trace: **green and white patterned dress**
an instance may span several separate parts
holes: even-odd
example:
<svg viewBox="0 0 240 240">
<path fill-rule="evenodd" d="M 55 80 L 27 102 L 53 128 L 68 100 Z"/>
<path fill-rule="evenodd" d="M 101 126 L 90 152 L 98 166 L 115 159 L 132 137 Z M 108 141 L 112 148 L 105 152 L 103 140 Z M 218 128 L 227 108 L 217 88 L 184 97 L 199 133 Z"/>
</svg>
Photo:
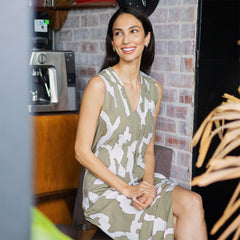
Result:
<svg viewBox="0 0 240 240">
<path fill-rule="evenodd" d="M 154 129 L 154 112 L 158 97 L 156 81 L 141 71 L 141 93 L 136 112 L 132 109 L 123 84 L 111 66 L 99 73 L 105 84 L 105 95 L 103 107 L 97 122 L 97 126 L 92 149 L 93 153 L 115 174 L 129 184 L 134 185 L 138 184 L 143 177 L 145 164 L 144 153 L 152 137 Z M 85 174 L 84 182 L 83 207 L 86 219 L 96 225 L 112 238 L 119 240 L 145 240 L 156 239 L 173 240 L 174 231 L 173 226 L 172 199 L 172 191 L 175 185 L 161 174 L 155 173 L 155 184 L 157 188 L 157 196 L 151 206 L 141 211 L 136 209 L 132 204 L 132 200 L 123 195 L 97 178 L 87 170 Z"/>
</svg>

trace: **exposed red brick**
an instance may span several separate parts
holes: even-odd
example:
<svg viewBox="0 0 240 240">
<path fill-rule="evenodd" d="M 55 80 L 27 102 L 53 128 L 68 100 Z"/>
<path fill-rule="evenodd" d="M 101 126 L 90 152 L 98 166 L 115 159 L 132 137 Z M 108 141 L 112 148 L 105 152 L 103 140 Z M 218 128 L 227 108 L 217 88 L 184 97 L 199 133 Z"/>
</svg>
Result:
<svg viewBox="0 0 240 240">
<path fill-rule="evenodd" d="M 166 146 L 170 146 L 169 147 L 178 149 L 188 151 L 190 150 L 190 143 L 188 139 L 183 137 L 179 137 L 175 135 L 166 134 L 165 138 Z"/>
<path fill-rule="evenodd" d="M 182 8 L 181 19 L 184 22 L 193 22 L 195 19 L 195 7 L 193 6 L 187 6 L 189 7 Z"/>
<path fill-rule="evenodd" d="M 166 116 L 166 103 L 163 101 L 162 100 L 160 109 L 159 114 L 161 116 Z"/>
<path fill-rule="evenodd" d="M 187 136 L 192 136 L 193 133 L 192 128 L 193 130 L 192 123 L 184 121 L 178 121 L 178 132 L 180 135 Z"/>
<path fill-rule="evenodd" d="M 186 118 L 187 111 L 187 107 L 183 106 L 169 105 L 167 107 L 167 116 L 175 118 L 184 119 Z"/>
<path fill-rule="evenodd" d="M 168 19 L 168 9 L 161 8 L 159 9 L 157 8 L 154 13 L 154 15 L 153 13 L 150 17 L 151 22 L 160 23 L 166 23 Z"/>
<path fill-rule="evenodd" d="M 160 129 L 158 130 L 169 132 L 176 133 L 176 121 L 171 119 L 160 117 L 158 117 L 157 122 L 157 129 Z"/>
<path fill-rule="evenodd" d="M 193 58 L 191 57 L 185 57 L 181 59 L 181 72 L 190 72 L 194 71 Z"/>
<path fill-rule="evenodd" d="M 194 75 L 188 75 L 182 74 L 180 77 L 180 81 L 181 87 L 186 88 L 193 89 L 194 87 Z"/>
<path fill-rule="evenodd" d="M 157 72 L 156 70 L 156 73 L 153 69 L 151 72 L 151 76 L 157 81 L 163 85 L 165 85 L 165 74 L 161 72 Z"/>
<path fill-rule="evenodd" d="M 162 57 L 156 56 L 155 59 L 155 66 L 159 69 L 157 70 L 164 71 L 178 71 L 179 69 L 179 63 L 177 58 L 173 57 Z"/>
<path fill-rule="evenodd" d="M 166 80 L 166 86 L 177 87 L 182 87 L 182 84 L 180 80 L 180 74 L 178 73 L 173 73 L 169 72 L 167 75 Z"/>
<path fill-rule="evenodd" d="M 180 103 L 191 104 L 192 102 L 192 90 L 184 90 L 186 89 L 182 90 L 180 88 L 179 93 L 179 101 Z"/>
<path fill-rule="evenodd" d="M 99 19 L 97 15 L 95 15 L 91 14 L 93 15 L 88 15 L 88 21 L 87 26 L 90 27 L 94 27 L 98 26 Z"/>
<path fill-rule="evenodd" d="M 167 21 L 172 22 L 178 22 L 180 20 L 181 14 L 181 9 L 180 7 L 176 7 L 174 8 L 170 8 L 169 11 L 169 20 Z"/>
<path fill-rule="evenodd" d="M 88 16 L 87 15 L 83 15 L 82 17 L 81 15 L 81 27 L 87 27 L 88 20 Z"/>
<path fill-rule="evenodd" d="M 192 154 L 189 152 L 177 151 L 177 157 L 176 157 L 178 165 L 186 167 L 191 166 L 192 160 Z"/>
<path fill-rule="evenodd" d="M 188 24 L 182 24 L 181 34 L 181 38 L 184 39 L 195 39 L 196 35 L 196 28 L 195 23 L 190 23 Z"/>
<path fill-rule="evenodd" d="M 81 67 L 80 69 L 80 73 L 81 77 L 87 77 L 88 75 L 88 68 L 86 67 Z"/>
<path fill-rule="evenodd" d="M 161 55 L 163 55 L 167 53 L 167 47 L 168 43 L 167 41 L 157 40 L 155 43 L 155 48 L 156 54 Z"/>
<path fill-rule="evenodd" d="M 94 42 L 81 42 L 81 52 L 84 53 L 97 53 L 98 51 L 98 45 Z"/>
<path fill-rule="evenodd" d="M 79 26 L 79 16 L 68 16 L 67 21 L 65 21 L 63 27 L 62 27 L 63 29 L 68 28 L 78 28 Z"/>
<path fill-rule="evenodd" d="M 77 29 L 79 30 L 74 30 L 74 39 L 77 40 L 84 39 L 88 39 L 89 37 L 89 30 L 87 29 Z"/>
<path fill-rule="evenodd" d="M 70 30 L 64 30 L 60 32 L 58 32 L 58 38 L 62 41 L 71 41 L 72 39 L 72 31 Z"/>
<path fill-rule="evenodd" d="M 155 143 L 159 144 L 160 145 L 164 145 L 164 134 L 158 131 L 156 131 L 155 139 Z"/>
<path fill-rule="evenodd" d="M 178 41 L 169 41 L 168 44 L 168 54 L 171 55 L 179 55 L 183 54 L 182 51 L 183 53 L 182 48 L 182 42 Z"/>
<path fill-rule="evenodd" d="M 78 42 L 66 42 L 65 45 L 66 49 L 74 51 L 75 53 L 79 52 L 80 47 L 80 43 Z"/>
<path fill-rule="evenodd" d="M 81 67 L 80 69 L 80 73 L 81 77 L 87 77 L 89 78 L 93 77 L 96 73 L 96 69 L 93 67 Z"/>
<path fill-rule="evenodd" d="M 88 77 L 90 77 L 90 78 L 96 75 L 97 71 L 96 72 L 96 68 L 92 67 L 89 67 L 88 70 Z"/>
<path fill-rule="evenodd" d="M 189 168 L 183 167 L 176 165 L 173 164 L 171 168 L 171 177 L 175 177 L 174 178 L 186 183 L 187 182 L 189 182 L 191 178 L 191 173 Z"/>
<path fill-rule="evenodd" d="M 172 88 L 164 88 L 163 95 L 163 96 L 162 100 L 166 102 L 176 102 L 177 100 L 177 90 Z"/>
<path fill-rule="evenodd" d="M 100 25 L 107 26 L 108 22 L 110 18 L 110 14 L 108 13 L 101 13 L 100 16 Z"/>
<path fill-rule="evenodd" d="M 194 42 L 191 40 L 187 41 L 183 41 L 182 44 L 182 53 L 185 55 L 194 55 L 195 53 L 194 54 L 195 48 L 195 42 Z"/>
<path fill-rule="evenodd" d="M 159 37 L 159 39 L 178 39 L 180 34 L 180 28 L 179 24 L 162 24 L 164 25 L 157 26 L 155 27 L 155 31 L 156 33 Z"/>
</svg>

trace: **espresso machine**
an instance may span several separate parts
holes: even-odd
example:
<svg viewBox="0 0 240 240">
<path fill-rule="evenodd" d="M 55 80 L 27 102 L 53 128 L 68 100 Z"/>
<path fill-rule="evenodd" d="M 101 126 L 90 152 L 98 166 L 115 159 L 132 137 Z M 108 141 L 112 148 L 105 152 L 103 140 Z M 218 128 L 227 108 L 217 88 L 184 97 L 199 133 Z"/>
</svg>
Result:
<svg viewBox="0 0 240 240">
<path fill-rule="evenodd" d="M 76 111 L 76 92 L 75 69 L 74 52 L 70 51 L 59 51 L 37 50 L 33 50 L 31 54 L 30 61 L 30 69 L 32 77 L 31 82 L 29 86 L 29 102 L 28 109 L 30 113 L 49 112 L 72 111 Z"/>
</svg>

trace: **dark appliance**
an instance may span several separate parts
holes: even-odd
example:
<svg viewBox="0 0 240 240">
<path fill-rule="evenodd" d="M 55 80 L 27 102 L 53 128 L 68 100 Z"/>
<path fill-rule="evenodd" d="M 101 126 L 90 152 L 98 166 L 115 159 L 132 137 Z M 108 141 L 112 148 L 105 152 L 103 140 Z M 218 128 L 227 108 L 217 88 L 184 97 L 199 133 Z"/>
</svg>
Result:
<svg viewBox="0 0 240 240">
<path fill-rule="evenodd" d="M 53 50 L 53 34 L 54 34 L 53 30 L 49 27 L 50 21 L 49 16 L 47 12 L 41 12 L 35 11 L 34 13 L 33 11 L 32 28 L 32 47 L 33 49 L 44 50 Z"/>
</svg>

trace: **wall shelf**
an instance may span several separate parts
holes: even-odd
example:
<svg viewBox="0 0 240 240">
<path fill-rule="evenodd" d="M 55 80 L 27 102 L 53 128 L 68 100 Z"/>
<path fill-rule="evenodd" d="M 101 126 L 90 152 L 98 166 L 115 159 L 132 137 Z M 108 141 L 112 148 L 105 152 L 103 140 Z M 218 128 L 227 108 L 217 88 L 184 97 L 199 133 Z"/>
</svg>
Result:
<svg viewBox="0 0 240 240">
<path fill-rule="evenodd" d="M 37 11 L 41 11 L 58 10 L 70 10 L 74 9 L 89 8 L 103 8 L 112 7 L 116 7 L 117 3 L 116 1 L 110 1 L 106 2 L 93 2 L 77 4 L 67 5 L 60 6 L 46 7 L 32 7 Z"/>
<path fill-rule="evenodd" d="M 75 1 L 71 0 L 59 0 L 58 4 L 54 6 L 50 7 L 34 6 L 32 7 L 33 11 L 42 12 L 46 12 L 49 14 L 50 24 L 50 28 L 56 31 L 60 30 L 65 21 L 67 17 L 69 9 L 70 10 L 88 8 L 107 8 L 112 7 L 112 8 L 116 7 L 117 3 L 117 1 L 112 1 L 92 2 L 76 4 Z"/>
</svg>

